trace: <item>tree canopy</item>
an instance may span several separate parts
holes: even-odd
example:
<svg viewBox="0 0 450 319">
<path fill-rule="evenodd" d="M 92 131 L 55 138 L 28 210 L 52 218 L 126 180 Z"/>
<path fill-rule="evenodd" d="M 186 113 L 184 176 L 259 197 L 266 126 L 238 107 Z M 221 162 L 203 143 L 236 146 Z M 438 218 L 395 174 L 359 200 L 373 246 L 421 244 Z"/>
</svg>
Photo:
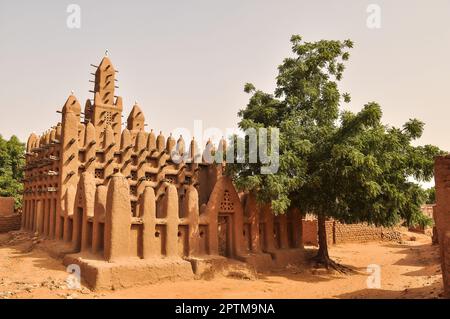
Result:
<svg viewBox="0 0 450 319">
<path fill-rule="evenodd" d="M 434 204 L 436 203 L 435 196 L 435 187 L 432 187 L 425 190 L 425 196 L 426 194 L 425 203 L 428 204 Z"/>
<path fill-rule="evenodd" d="M 298 34 L 291 37 L 293 56 L 286 58 L 278 68 L 275 92 L 267 93 L 256 89 L 253 84 L 246 84 L 244 90 L 251 95 L 248 105 L 239 112 L 239 127 L 244 130 L 257 127 L 280 128 L 279 153 L 280 168 L 276 174 L 260 174 L 261 163 L 237 163 L 228 165 L 227 170 L 241 190 L 254 191 L 260 203 L 269 203 L 276 214 L 282 214 L 292 206 L 298 207 L 305 213 L 313 213 L 319 217 L 319 253 L 321 261 L 329 259 L 324 234 L 326 217 L 347 223 L 366 222 L 389 227 L 404 219 L 408 224 L 415 224 L 424 218 L 420 208 L 426 196 L 418 182 L 432 179 L 434 156 L 442 152 L 434 145 L 412 146 L 413 141 L 421 137 L 425 124 L 417 119 L 409 119 L 401 128 L 382 124 L 382 108 L 375 102 L 369 102 L 357 113 L 344 109 L 342 105 L 351 101 L 350 94 L 340 92 L 338 85 L 342 78 L 353 42 L 349 40 L 341 41 L 322 40 L 315 42 L 304 42 Z"/>
<path fill-rule="evenodd" d="M 16 136 L 12 136 L 9 140 L 5 140 L 0 134 L 0 196 L 11 197 L 15 197 L 16 208 L 20 208 L 22 201 L 23 183 L 22 185 L 23 174 L 23 170 L 25 163 L 24 155 L 25 153 L 25 146 Z"/>
</svg>

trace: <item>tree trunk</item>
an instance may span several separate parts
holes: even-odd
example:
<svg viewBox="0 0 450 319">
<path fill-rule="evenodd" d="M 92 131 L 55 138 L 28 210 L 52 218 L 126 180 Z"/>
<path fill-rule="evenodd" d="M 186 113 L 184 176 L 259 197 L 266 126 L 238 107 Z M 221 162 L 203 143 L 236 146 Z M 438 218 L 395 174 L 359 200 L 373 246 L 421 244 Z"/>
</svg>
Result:
<svg viewBox="0 0 450 319">
<path fill-rule="evenodd" d="M 330 260 L 328 252 L 328 247 L 326 229 L 326 218 L 324 214 L 318 214 L 318 229 L 319 249 L 316 258 L 317 261 L 326 265 L 328 265 L 328 264 Z"/>
<path fill-rule="evenodd" d="M 346 266 L 337 263 L 330 259 L 328 251 L 328 247 L 326 229 L 326 216 L 323 214 L 318 214 L 318 227 L 319 249 L 317 254 L 314 258 L 314 261 L 319 265 L 321 265 L 328 269 L 331 268 L 336 270 L 342 273 L 352 273 L 353 270 Z"/>
</svg>

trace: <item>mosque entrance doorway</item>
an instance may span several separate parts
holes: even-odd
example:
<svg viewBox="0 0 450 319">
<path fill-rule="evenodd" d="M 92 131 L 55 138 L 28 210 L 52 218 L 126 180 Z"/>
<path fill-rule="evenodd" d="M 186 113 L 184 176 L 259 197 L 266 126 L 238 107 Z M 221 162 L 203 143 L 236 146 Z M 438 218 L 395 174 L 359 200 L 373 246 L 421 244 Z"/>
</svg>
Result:
<svg viewBox="0 0 450 319">
<path fill-rule="evenodd" d="M 231 241 L 231 214 L 219 214 L 218 219 L 218 245 L 219 255 L 226 257 L 231 257 L 232 255 L 231 246 L 232 248 Z"/>
</svg>

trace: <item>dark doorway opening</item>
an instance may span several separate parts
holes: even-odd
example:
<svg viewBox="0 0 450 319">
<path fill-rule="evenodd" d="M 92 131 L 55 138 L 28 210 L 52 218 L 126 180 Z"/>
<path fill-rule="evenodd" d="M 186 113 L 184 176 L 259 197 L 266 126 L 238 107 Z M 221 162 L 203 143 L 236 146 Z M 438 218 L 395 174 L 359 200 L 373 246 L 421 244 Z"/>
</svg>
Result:
<svg viewBox="0 0 450 319">
<path fill-rule="evenodd" d="M 231 242 L 231 227 L 230 223 L 231 221 L 231 216 L 222 214 L 219 214 L 218 219 L 218 245 L 219 255 L 226 257 L 232 257 Z"/>
</svg>

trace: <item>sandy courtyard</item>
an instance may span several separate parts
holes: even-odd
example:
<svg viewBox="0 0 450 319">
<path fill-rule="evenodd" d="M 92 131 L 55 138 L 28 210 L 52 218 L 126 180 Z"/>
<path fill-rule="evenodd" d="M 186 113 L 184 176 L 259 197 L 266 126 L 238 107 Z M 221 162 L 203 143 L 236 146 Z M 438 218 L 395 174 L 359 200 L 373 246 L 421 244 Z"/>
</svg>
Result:
<svg viewBox="0 0 450 319">
<path fill-rule="evenodd" d="M 91 291 L 85 287 L 79 290 L 68 290 L 65 282 L 67 275 L 61 261 L 48 257 L 47 253 L 35 246 L 19 232 L 13 234 L 0 234 L 0 298 L 62 298 L 67 299 L 80 298 L 440 298 L 442 294 L 442 281 L 437 246 L 432 246 L 430 237 L 423 235 L 405 232 L 402 243 L 386 242 L 378 242 L 362 244 L 347 244 L 330 247 L 330 255 L 337 261 L 354 269 L 355 273 L 348 275 L 331 273 L 306 267 L 291 266 L 275 271 L 259 274 L 259 278 L 254 280 L 218 276 L 212 280 L 193 280 L 178 282 L 167 282 L 115 291 Z M 369 289 L 366 282 L 369 275 L 366 271 L 369 264 L 378 264 L 381 268 L 381 289 Z"/>
</svg>

